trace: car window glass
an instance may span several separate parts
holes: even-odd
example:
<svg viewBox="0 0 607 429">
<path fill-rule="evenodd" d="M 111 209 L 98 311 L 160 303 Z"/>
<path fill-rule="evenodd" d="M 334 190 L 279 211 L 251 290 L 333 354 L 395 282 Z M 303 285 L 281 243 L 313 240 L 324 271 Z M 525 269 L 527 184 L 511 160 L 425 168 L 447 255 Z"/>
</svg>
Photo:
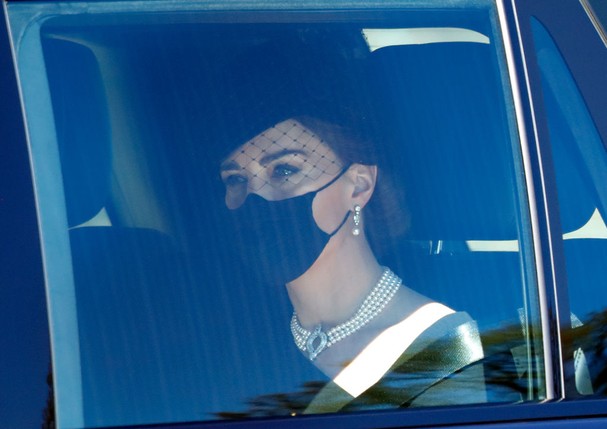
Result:
<svg viewBox="0 0 607 429">
<path fill-rule="evenodd" d="M 607 234 L 605 219 L 607 196 L 602 185 L 607 178 L 607 155 L 605 147 L 572 74 L 549 33 L 538 20 L 533 20 L 533 31 L 542 81 L 542 86 L 555 169 L 566 266 L 573 344 L 574 342 L 575 384 L 579 393 L 590 394 L 603 391 L 604 383 L 600 374 L 603 345 L 602 335 L 604 322 L 604 310 L 607 304 L 607 298 L 602 283 Z"/>
<path fill-rule="evenodd" d="M 354 12 L 208 12 L 201 6 L 180 14 L 161 5 L 154 15 L 114 2 L 13 4 L 10 9 L 27 116 L 45 262 L 53 343 L 56 405 L 61 427 L 86 427 L 297 415 L 301 414 L 544 399 L 545 395 L 538 299 L 518 138 L 495 9 L 492 3 L 475 1 L 438 9 L 423 4 L 414 10 Z"/>
</svg>

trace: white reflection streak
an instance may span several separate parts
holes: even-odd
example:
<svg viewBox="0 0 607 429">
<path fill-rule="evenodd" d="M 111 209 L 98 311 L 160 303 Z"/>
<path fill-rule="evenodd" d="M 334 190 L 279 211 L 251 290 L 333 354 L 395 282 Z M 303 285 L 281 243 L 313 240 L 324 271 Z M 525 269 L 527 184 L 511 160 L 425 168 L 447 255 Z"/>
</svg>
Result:
<svg viewBox="0 0 607 429">
<path fill-rule="evenodd" d="M 447 315 L 455 312 L 441 303 L 432 302 L 421 307 L 404 320 L 384 331 L 369 344 L 354 360 L 335 377 L 334 382 L 353 397 L 357 397 L 382 378 L 394 363 L 415 340 L 418 336 L 435 323 Z"/>
<path fill-rule="evenodd" d="M 490 44 L 490 39 L 486 36 L 478 32 L 471 30 L 462 28 L 442 27 L 430 27 L 426 28 L 410 28 L 388 29 L 362 29 L 363 37 L 364 37 L 371 52 L 381 48 L 390 46 L 413 45 L 437 43 L 464 42 L 473 43 Z"/>
</svg>

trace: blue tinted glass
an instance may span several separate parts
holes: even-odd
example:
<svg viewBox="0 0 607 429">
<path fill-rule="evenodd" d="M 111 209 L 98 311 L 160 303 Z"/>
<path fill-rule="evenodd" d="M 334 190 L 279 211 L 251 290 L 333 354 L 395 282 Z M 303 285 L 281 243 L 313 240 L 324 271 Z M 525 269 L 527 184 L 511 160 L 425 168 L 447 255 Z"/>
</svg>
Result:
<svg viewBox="0 0 607 429">
<path fill-rule="evenodd" d="M 604 145 L 571 73 L 552 38 L 540 22 L 533 20 L 533 29 L 542 80 L 542 85 L 556 175 L 566 266 L 573 334 L 569 334 L 575 341 L 576 386 L 580 393 L 589 394 L 604 391 L 604 381 L 599 373 L 603 368 L 603 360 L 604 311 L 607 304 L 607 293 L 601 285 L 605 277 L 604 260 L 607 250 L 607 227 L 604 220 L 607 195 L 602 185 L 607 178 L 607 155 Z"/>
<path fill-rule="evenodd" d="M 65 426 L 94 426 L 278 416 L 313 413 L 535 399 L 537 395 L 528 388 L 539 370 L 528 358 L 536 290 L 525 279 L 528 239 L 521 232 L 528 230 L 516 137 L 493 8 L 473 1 L 469 8 L 358 13 L 240 13 L 140 14 L 111 7 L 35 21 L 20 45 L 20 69 L 27 106 L 53 317 L 57 404 Z M 27 7 L 14 9 L 17 23 Z"/>
</svg>

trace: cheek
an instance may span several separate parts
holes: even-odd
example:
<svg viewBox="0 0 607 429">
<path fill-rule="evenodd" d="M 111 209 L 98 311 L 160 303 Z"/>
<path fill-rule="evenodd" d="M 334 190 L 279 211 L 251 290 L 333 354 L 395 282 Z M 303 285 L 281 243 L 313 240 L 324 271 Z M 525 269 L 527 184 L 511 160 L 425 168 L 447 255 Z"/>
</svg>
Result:
<svg viewBox="0 0 607 429">
<path fill-rule="evenodd" d="M 312 205 L 313 217 L 318 227 L 324 232 L 329 234 L 335 231 L 349 210 L 341 197 L 341 193 L 337 192 L 338 188 L 332 193 L 333 189 L 327 189 L 316 195 Z"/>
</svg>

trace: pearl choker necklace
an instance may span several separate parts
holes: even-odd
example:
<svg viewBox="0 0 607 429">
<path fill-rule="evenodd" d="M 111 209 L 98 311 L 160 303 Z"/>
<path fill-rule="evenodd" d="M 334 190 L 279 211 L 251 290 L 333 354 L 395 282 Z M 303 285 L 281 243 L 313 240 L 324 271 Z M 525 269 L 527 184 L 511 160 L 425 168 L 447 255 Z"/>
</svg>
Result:
<svg viewBox="0 0 607 429">
<path fill-rule="evenodd" d="M 382 312 L 394 296 L 402 283 L 400 278 L 393 273 L 389 268 L 384 268 L 384 272 L 376 285 L 365 299 L 353 317 L 345 322 L 330 329 L 324 332 L 320 323 L 312 332 L 302 327 L 297 316 L 295 311 L 291 319 L 291 330 L 295 343 L 300 350 L 307 354 L 311 362 L 324 350 L 341 340 L 351 335 L 361 329 Z"/>
</svg>

